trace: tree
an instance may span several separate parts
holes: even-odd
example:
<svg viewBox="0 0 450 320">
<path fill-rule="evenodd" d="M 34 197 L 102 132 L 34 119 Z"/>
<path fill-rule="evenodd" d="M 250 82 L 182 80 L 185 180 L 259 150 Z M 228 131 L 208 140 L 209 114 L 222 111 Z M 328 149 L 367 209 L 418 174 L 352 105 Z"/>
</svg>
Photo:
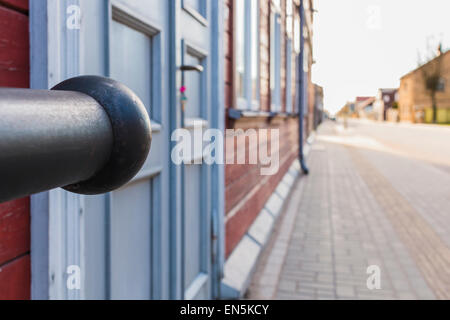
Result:
<svg viewBox="0 0 450 320">
<path fill-rule="evenodd" d="M 437 123 L 437 108 L 438 108 L 436 96 L 438 92 L 442 90 L 442 76 L 443 72 L 442 67 L 442 58 L 443 56 L 442 51 L 442 47 L 443 46 L 439 45 L 437 52 L 437 54 L 433 57 L 425 64 L 421 68 L 422 77 L 424 86 L 431 100 L 432 104 L 432 110 L 433 114 L 432 119 L 433 123 Z"/>
</svg>

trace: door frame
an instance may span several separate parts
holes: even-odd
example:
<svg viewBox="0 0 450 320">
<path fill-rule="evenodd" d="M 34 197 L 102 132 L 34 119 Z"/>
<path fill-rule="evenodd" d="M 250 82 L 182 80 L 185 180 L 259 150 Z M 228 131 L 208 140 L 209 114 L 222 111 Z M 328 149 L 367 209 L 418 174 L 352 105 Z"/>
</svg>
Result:
<svg viewBox="0 0 450 320">
<path fill-rule="evenodd" d="M 84 196 L 69 193 L 61 189 L 57 189 L 31 196 L 31 270 L 32 276 L 31 299 L 83 299 L 85 295 L 84 289 L 68 292 L 64 277 L 66 270 L 62 269 L 69 263 L 77 263 L 83 270 L 84 262 L 83 250 L 85 245 L 83 236 L 84 214 Z M 71 5 L 80 6 L 79 0 L 37 0 L 30 2 L 30 88 L 35 89 L 48 89 L 65 79 L 79 74 L 82 68 L 81 49 L 81 39 L 83 30 L 72 30 L 60 27 L 66 23 L 65 13 Z M 68 221 L 72 222 L 70 230 L 65 228 Z M 74 248 L 67 251 L 63 248 Z"/>
</svg>

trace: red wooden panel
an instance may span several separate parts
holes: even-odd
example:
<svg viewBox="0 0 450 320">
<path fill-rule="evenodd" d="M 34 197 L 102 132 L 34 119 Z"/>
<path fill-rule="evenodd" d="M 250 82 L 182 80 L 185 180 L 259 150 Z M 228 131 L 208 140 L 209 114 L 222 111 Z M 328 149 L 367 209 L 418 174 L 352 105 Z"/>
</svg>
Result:
<svg viewBox="0 0 450 320">
<path fill-rule="evenodd" d="M 0 266 L 0 300 L 26 300 L 30 299 L 30 284 L 31 280 L 30 263 L 30 255 L 26 255 L 12 262 L 2 266 Z"/>
<path fill-rule="evenodd" d="M 19 13 L 10 9 L 0 6 L 0 86 L 29 88 L 29 41 L 28 18 L 25 14 Z"/>
<path fill-rule="evenodd" d="M 29 251 L 30 249 L 30 205 L 29 198 L 24 198 L 26 199 L 17 200 L 2 204 L 0 204 L 0 265 Z"/>
<path fill-rule="evenodd" d="M 31 281 L 30 268 L 30 209 L 29 198 L 0 204 L 0 299 L 30 299 L 30 285 Z M 25 13 L 28 9 L 28 0 L 0 0 L 0 86 L 29 88 L 29 29 L 28 18 Z"/>
<path fill-rule="evenodd" d="M 29 0 L 0 0 L 0 5 L 4 5 L 11 8 L 16 9 L 23 11 L 28 11 L 29 5 Z"/>
</svg>

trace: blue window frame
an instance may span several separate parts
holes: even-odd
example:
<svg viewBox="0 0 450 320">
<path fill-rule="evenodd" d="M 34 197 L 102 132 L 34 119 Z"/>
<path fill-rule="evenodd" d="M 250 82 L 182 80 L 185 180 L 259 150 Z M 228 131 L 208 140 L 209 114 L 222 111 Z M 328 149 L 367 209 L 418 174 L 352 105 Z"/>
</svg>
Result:
<svg viewBox="0 0 450 320">
<path fill-rule="evenodd" d="M 281 112 L 281 18 L 280 1 L 273 1 L 270 20 L 270 78 L 271 100 L 271 112 Z"/>
<path fill-rule="evenodd" d="M 208 5 L 206 0 L 181 0 L 182 8 L 201 24 L 204 26 L 208 26 L 207 13 L 207 5 Z"/>
<path fill-rule="evenodd" d="M 248 0 L 246 1 L 238 0 L 235 2 L 236 8 L 236 51 L 235 55 L 236 61 L 236 87 L 237 105 L 238 109 L 255 110 L 259 109 L 259 56 L 259 0 Z"/>
</svg>

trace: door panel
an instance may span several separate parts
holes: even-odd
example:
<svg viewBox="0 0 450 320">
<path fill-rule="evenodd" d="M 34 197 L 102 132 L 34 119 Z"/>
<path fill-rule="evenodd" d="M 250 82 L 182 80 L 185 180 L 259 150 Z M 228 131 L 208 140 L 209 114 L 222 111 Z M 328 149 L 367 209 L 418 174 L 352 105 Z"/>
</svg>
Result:
<svg viewBox="0 0 450 320">
<path fill-rule="evenodd" d="M 113 193 L 112 197 L 111 230 L 111 299 L 151 299 L 151 274 L 152 270 L 151 261 L 151 214 L 152 216 L 151 204 L 152 198 L 151 181 L 148 180 L 141 183 L 134 184 L 124 189 Z"/>
<path fill-rule="evenodd" d="M 202 97 L 202 90 L 201 81 L 203 74 L 196 72 L 188 72 L 185 76 L 185 84 L 187 88 L 186 95 L 188 99 L 186 105 L 185 118 L 200 118 L 202 114 L 201 115 Z M 202 65 L 202 60 L 190 54 L 186 54 L 185 59 L 185 64 L 195 66 Z"/>
<path fill-rule="evenodd" d="M 112 22 L 111 61 L 111 76 L 115 79 L 119 79 L 128 86 L 138 95 L 149 111 L 151 104 L 151 89 L 152 85 L 151 81 L 152 41 L 149 36 L 126 25 L 113 20 Z"/>
<path fill-rule="evenodd" d="M 201 165 L 188 165 L 185 169 L 185 177 L 186 181 L 189 181 L 189 186 L 186 190 L 186 196 L 185 205 L 186 215 L 184 223 L 185 232 L 185 237 L 184 246 L 186 263 L 185 276 L 185 287 L 188 288 L 192 284 L 199 274 L 203 272 L 202 267 L 201 259 L 198 259 L 201 255 L 203 223 L 201 207 L 200 209 L 199 205 L 201 202 L 201 187 L 200 183 L 201 179 Z"/>
</svg>

